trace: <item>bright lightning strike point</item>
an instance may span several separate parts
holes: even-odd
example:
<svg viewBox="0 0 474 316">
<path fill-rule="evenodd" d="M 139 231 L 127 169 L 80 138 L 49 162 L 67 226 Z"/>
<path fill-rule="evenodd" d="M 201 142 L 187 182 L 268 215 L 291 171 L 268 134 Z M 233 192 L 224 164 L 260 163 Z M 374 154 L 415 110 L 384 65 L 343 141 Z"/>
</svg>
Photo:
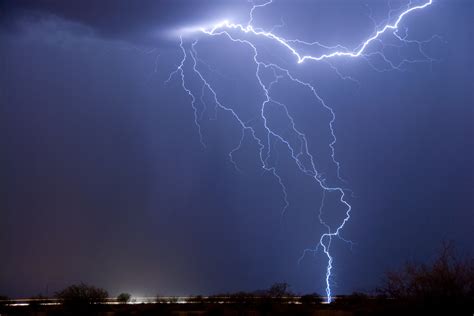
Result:
<svg viewBox="0 0 474 316">
<path fill-rule="evenodd" d="M 182 88 L 189 95 L 194 113 L 194 121 L 199 133 L 201 143 L 204 145 L 200 122 L 203 117 L 198 115 L 195 103 L 197 99 L 191 89 L 187 86 L 185 76 L 185 65 L 189 57 L 191 58 L 191 70 L 199 79 L 201 86 L 201 102 L 205 91 L 210 93 L 217 109 L 229 114 L 240 126 L 241 136 L 236 145 L 229 153 L 229 159 L 238 171 L 239 169 L 233 155 L 241 149 L 244 139 L 249 136 L 258 145 L 261 167 L 274 176 L 283 193 L 283 214 L 290 206 L 287 188 L 280 174 L 278 165 L 268 163 L 273 150 L 271 144 L 272 140 L 278 142 L 287 148 L 289 156 L 303 174 L 313 179 L 323 192 L 323 198 L 318 209 L 318 219 L 326 231 L 320 237 L 316 248 L 304 250 L 303 256 L 309 251 L 322 249 L 327 259 L 325 278 L 327 303 L 331 303 L 333 299 L 331 285 L 331 281 L 334 259 L 330 252 L 333 238 L 338 238 L 353 245 L 351 241 L 344 239 L 340 234 L 351 215 L 352 207 L 347 199 L 348 190 L 341 185 L 345 182 L 341 176 L 341 163 L 336 159 L 335 150 L 337 140 L 334 124 L 336 120 L 336 113 L 318 93 L 314 85 L 297 78 L 286 68 L 280 65 L 263 61 L 259 55 L 257 44 L 249 39 L 247 35 L 252 35 L 252 39 L 265 38 L 283 47 L 296 58 L 296 63 L 301 64 L 308 60 L 327 63 L 341 79 L 355 80 L 342 74 L 329 60 L 335 58 L 363 58 L 367 60 L 374 55 L 380 56 L 390 69 L 398 70 L 402 64 L 423 61 L 433 62 L 421 48 L 426 41 L 407 40 L 406 29 L 403 35 L 399 32 L 402 21 L 409 15 L 416 11 L 420 11 L 433 4 L 433 0 L 428 0 L 419 5 L 414 5 L 410 2 L 394 20 L 391 9 L 387 24 L 378 28 L 354 49 L 349 49 L 342 45 L 329 46 L 316 42 L 308 42 L 297 39 L 289 39 L 276 35 L 273 31 L 266 31 L 253 25 L 255 11 L 272 4 L 274 0 L 268 0 L 256 4 L 252 1 L 247 24 L 239 24 L 225 20 L 204 26 L 182 29 L 180 35 L 180 48 L 183 56 L 179 65 L 170 75 L 167 82 L 175 75 L 180 75 Z M 258 103 L 260 115 L 253 125 L 241 118 L 231 105 L 226 105 L 221 102 L 216 90 L 199 69 L 196 45 L 200 42 L 197 38 L 187 47 L 183 40 L 183 34 L 198 33 L 210 37 L 223 36 L 233 43 L 246 46 L 252 53 L 252 61 L 255 67 L 255 79 L 262 93 L 262 100 Z M 331 137 L 329 143 L 331 160 L 335 167 L 338 184 L 329 184 L 317 166 L 315 156 L 309 149 L 307 136 L 299 129 L 286 104 L 279 101 L 272 95 L 272 88 L 284 78 L 306 89 L 313 95 L 315 104 L 321 106 L 330 116 L 328 126 Z M 367 49 L 374 42 L 382 42 L 381 35 L 390 34 L 401 43 L 418 45 L 419 52 L 426 59 L 418 60 L 404 60 L 399 64 L 394 63 L 380 51 L 368 53 Z M 289 130 L 298 140 L 298 145 L 294 145 L 287 136 L 279 133 L 270 127 L 267 113 L 269 105 L 281 107 L 290 123 Z M 341 223 L 335 227 L 331 227 L 323 218 L 324 201 L 328 194 L 336 195 L 340 204 L 344 209 L 344 217 Z M 314 45 L 327 49 L 330 53 L 318 55 L 306 55 L 301 53 L 292 45 L 302 44 L 310 47 Z M 267 69 L 273 70 L 274 81 L 266 82 L 262 77 L 262 71 Z M 259 124 L 264 131 L 264 138 L 256 132 L 254 124 Z"/>
</svg>

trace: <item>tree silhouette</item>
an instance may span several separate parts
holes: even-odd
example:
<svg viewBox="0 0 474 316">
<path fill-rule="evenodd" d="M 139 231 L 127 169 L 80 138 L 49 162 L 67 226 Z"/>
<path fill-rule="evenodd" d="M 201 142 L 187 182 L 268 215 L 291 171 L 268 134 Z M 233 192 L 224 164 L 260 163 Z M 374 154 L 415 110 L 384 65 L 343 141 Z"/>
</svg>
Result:
<svg viewBox="0 0 474 316">
<path fill-rule="evenodd" d="M 421 303 L 426 306 L 461 306 L 472 305 L 474 302 L 474 262 L 473 258 L 469 258 L 461 260 L 457 257 L 452 243 L 444 242 L 437 258 L 431 265 L 424 264 L 406 263 L 402 269 L 397 271 L 391 271 L 386 274 L 383 285 L 378 290 L 379 293 L 393 299 L 401 301 L 416 303 Z"/>
<path fill-rule="evenodd" d="M 289 284 L 287 283 L 281 282 L 283 283 L 274 283 L 267 292 L 268 295 L 273 298 L 281 298 L 285 296 L 291 296 L 292 294 L 289 290 Z"/>
<path fill-rule="evenodd" d="M 129 302 L 131 298 L 131 294 L 127 293 L 122 293 L 117 296 L 117 301 L 121 303 L 127 303 Z"/>
<path fill-rule="evenodd" d="M 105 302 L 108 296 L 107 290 L 88 285 L 84 283 L 79 284 L 70 286 L 57 293 L 56 292 L 56 297 L 62 301 L 64 305 L 88 305 L 100 303 Z"/>
</svg>

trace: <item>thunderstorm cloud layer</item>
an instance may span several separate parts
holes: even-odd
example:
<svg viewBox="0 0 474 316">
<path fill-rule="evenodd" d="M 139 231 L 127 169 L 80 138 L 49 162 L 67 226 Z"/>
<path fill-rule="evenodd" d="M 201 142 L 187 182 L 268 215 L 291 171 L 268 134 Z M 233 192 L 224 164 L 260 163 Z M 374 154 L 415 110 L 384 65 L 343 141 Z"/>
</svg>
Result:
<svg viewBox="0 0 474 316">
<path fill-rule="evenodd" d="M 53 1 L 21 1 L 2 4 L 1 38 L 4 67 L 1 96 L 6 149 L 3 206 L 2 245 L 7 254 L 6 269 L 0 273 L 1 286 L 17 295 L 59 287 L 76 280 L 90 280 L 118 291 L 132 288 L 138 295 L 160 291 L 172 294 L 205 293 L 262 288 L 278 280 L 287 280 L 296 291 L 335 294 L 373 287 L 383 271 L 406 258 L 426 258 L 443 238 L 454 239 L 468 249 L 472 219 L 473 191 L 472 91 L 469 28 L 473 5 L 466 1 L 364 1 L 354 2 L 274 1 L 252 3 L 235 1 L 183 2 L 152 1 L 136 3 L 85 2 L 80 8 Z M 340 235 L 339 230 L 352 209 L 353 215 Z M 27 263 L 37 257 L 35 268 Z M 24 275 L 15 281 L 8 275 Z M 69 255 L 57 256 L 56 249 Z"/>
</svg>

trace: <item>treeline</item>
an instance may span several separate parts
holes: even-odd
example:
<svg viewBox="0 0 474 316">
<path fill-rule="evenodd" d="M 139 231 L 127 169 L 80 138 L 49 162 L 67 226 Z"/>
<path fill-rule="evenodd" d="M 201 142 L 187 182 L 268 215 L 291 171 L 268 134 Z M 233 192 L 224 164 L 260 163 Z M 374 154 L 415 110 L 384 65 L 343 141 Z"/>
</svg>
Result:
<svg viewBox="0 0 474 316">
<path fill-rule="evenodd" d="M 153 305 L 163 313 L 186 309 L 185 305 L 202 311 L 221 310 L 225 309 L 271 311 L 275 313 L 304 313 L 317 309 L 349 311 L 355 315 L 378 314 L 423 313 L 430 312 L 434 314 L 444 313 L 449 316 L 466 312 L 471 314 L 474 310 L 474 261 L 472 257 L 458 258 L 452 244 L 445 242 L 434 262 L 421 264 L 407 263 L 398 270 L 387 272 L 378 288 L 368 293 L 357 292 L 350 295 L 336 297 L 333 303 L 324 305 L 325 298 L 317 294 L 298 295 L 292 292 L 288 283 L 276 283 L 267 289 L 249 292 L 226 293 L 208 296 L 192 296 L 185 298 L 158 296 L 147 301 L 145 305 Z M 55 306 L 55 310 L 72 311 L 87 314 L 93 311 L 104 311 L 113 304 L 136 303 L 130 294 L 122 293 L 115 298 L 110 298 L 108 292 L 104 289 L 82 283 L 68 287 L 56 293 L 54 298 L 47 298 L 40 295 L 33 298 L 30 302 L 30 307 L 40 306 L 45 303 L 60 303 L 60 307 Z M 13 315 L 11 308 L 5 313 L 9 300 L 5 297 L 0 296 L 0 314 Z M 126 310 L 141 308 L 129 304 Z M 218 307 L 225 305 L 229 307 Z"/>
</svg>

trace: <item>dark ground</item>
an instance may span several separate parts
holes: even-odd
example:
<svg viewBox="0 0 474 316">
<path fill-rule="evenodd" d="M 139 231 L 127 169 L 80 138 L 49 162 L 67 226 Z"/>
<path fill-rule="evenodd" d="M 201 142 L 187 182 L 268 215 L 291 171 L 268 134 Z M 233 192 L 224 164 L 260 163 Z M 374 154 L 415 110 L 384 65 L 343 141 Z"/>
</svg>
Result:
<svg viewBox="0 0 474 316">
<path fill-rule="evenodd" d="M 473 307 L 456 303 L 450 306 L 442 302 L 427 305 L 423 302 L 403 302 L 380 298 L 347 296 L 331 304 L 309 303 L 298 304 L 285 302 L 278 300 L 267 299 L 251 302 L 232 303 L 198 302 L 183 304 L 170 303 L 132 304 L 124 304 L 112 305 L 106 304 L 82 306 L 46 306 L 40 305 L 34 306 L 6 306 L 0 307 L 0 316 L 22 315 L 35 316 L 85 315 L 108 316 L 143 315 L 222 315 L 243 316 L 278 315 L 333 316 L 368 315 L 472 315 Z"/>
</svg>

